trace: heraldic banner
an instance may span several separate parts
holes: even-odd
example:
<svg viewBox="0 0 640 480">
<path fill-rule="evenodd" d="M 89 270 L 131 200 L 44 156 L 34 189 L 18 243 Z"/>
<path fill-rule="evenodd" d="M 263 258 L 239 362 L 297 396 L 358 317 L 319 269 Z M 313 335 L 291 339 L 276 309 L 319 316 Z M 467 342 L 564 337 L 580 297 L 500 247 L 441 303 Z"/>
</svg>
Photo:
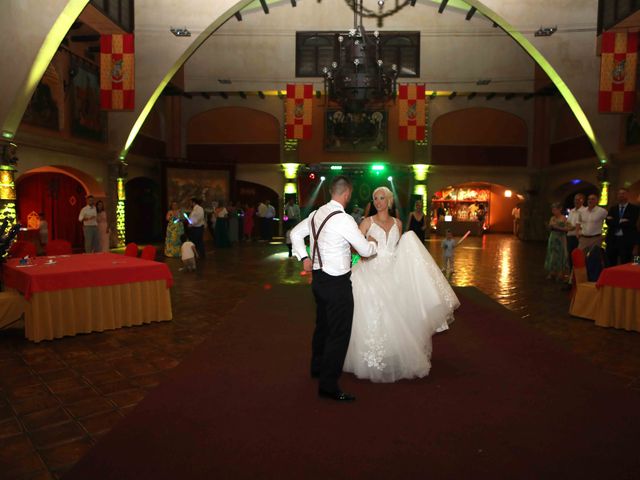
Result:
<svg viewBox="0 0 640 480">
<path fill-rule="evenodd" d="M 100 88 L 101 110 L 134 110 L 134 34 L 115 34 L 113 35 L 102 35 L 100 41 Z"/>
<path fill-rule="evenodd" d="M 638 33 L 621 33 L 605 32 L 602 34 L 601 67 L 599 99 L 599 113 L 628 113 L 633 111 L 636 94 L 636 82 L 638 39 Z"/>
<path fill-rule="evenodd" d="M 286 139 L 310 139 L 312 135 L 312 114 L 313 84 L 287 84 L 286 113 Z"/>
<path fill-rule="evenodd" d="M 425 90 L 425 84 L 399 84 L 398 89 L 398 112 L 399 134 L 400 140 L 404 140 L 421 141 L 425 140 L 426 130 L 425 123 L 426 125 L 425 114 L 426 109 Z"/>
</svg>

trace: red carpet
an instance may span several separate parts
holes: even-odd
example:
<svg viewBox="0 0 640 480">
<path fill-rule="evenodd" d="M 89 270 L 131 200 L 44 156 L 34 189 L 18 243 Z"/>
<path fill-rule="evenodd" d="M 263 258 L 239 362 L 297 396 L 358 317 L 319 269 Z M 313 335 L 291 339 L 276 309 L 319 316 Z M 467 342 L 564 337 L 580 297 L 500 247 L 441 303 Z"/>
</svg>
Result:
<svg viewBox="0 0 640 480">
<path fill-rule="evenodd" d="M 341 478 L 456 479 L 637 479 L 640 475 L 640 392 L 624 388 L 620 379 L 612 377 L 564 350 L 474 289 L 458 290 L 462 304 L 451 330 L 434 338 L 433 370 L 427 379 L 389 384 L 372 384 L 345 374 L 341 386 L 358 397 L 354 404 L 339 404 L 316 397 L 316 383 L 307 376 L 313 305 L 309 287 L 282 286 L 250 296 L 223 325 L 172 373 L 170 378 L 150 393 L 133 412 L 80 461 L 64 479 L 227 479 L 248 478 L 335 479 Z"/>
</svg>

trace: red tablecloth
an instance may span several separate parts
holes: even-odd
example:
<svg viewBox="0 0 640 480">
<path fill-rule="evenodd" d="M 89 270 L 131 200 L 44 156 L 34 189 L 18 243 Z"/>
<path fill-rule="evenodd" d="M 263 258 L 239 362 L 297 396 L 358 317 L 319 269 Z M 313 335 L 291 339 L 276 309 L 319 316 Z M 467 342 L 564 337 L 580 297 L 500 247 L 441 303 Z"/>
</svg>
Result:
<svg viewBox="0 0 640 480">
<path fill-rule="evenodd" d="M 597 287 L 608 286 L 633 289 L 640 289 L 640 265 L 629 264 L 625 264 L 614 267 L 607 268 L 602 271 L 596 285 Z"/>
<path fill-rule="evenodd" d="M 6 286 L 20 291 L 28 301 L 33 293 L 40 292 L 89 287 L 96 287 L 159 280 L 165 280 L 168 288 L 172 287 L 173 279 L 167 264 L 110 253 L 97 253 L 50 257 L 36 257 L 33 261 L 33 266 L 19 266 L 19 259 L 9 259 L 4 267 L 3 278 Z M 56 263 L 47 263 L 51 258 Z"/>
</svg>

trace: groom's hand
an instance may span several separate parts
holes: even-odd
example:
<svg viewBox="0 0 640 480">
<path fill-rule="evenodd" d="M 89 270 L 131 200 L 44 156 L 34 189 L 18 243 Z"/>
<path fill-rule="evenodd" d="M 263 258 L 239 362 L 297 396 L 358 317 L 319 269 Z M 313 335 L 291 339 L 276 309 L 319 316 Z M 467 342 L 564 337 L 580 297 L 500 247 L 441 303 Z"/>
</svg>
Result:
<svg viewBox="0 0 640 480">
<path fill-rule="evenodd" d="M 370 236 L 368 236 L 367 239 L 368 241 L 373 242 L 377 245 L 378 243 L 376 239 Z"/>
<path fill-rule="evenodd" d="M 312 263 L 310 259 L 309 258 L 305 258 L 303 261 L 303 270 L 307 272 L 311 272 L 312 270 Z"/>
</svg>

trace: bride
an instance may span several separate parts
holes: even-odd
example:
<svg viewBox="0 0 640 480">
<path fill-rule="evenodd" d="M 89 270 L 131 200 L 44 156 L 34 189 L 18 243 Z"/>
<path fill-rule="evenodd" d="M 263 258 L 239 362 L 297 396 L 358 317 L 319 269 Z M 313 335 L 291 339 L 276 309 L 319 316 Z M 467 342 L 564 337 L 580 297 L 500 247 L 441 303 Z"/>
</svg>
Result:
<svg viewBox="0 0 640 480">
<path fill-rule="evenodd" d="M 432 348 L 431 338 L 434 333 L 446 330 L 453 319 L 453 312 L 459 305 L 458 299 L 433 259 L 415 233 L 409 231 L 401 236 L 402 222 L 389 215 L 389 210 L 393 205 L 393 193 L 386 187 L 378 187 L 373 194 L 373 201 L 378 213 L 362 221 L 360 228 L 364 235 L 376 239 L 378 246 L 377 255 L 369 259 L 362 259 L 352 269 L 354 308 L 352 332 L 343 370 L 374 382 L 393 382 L 405 378 L 422 378 L 429 373 Z"/>
</svg>

